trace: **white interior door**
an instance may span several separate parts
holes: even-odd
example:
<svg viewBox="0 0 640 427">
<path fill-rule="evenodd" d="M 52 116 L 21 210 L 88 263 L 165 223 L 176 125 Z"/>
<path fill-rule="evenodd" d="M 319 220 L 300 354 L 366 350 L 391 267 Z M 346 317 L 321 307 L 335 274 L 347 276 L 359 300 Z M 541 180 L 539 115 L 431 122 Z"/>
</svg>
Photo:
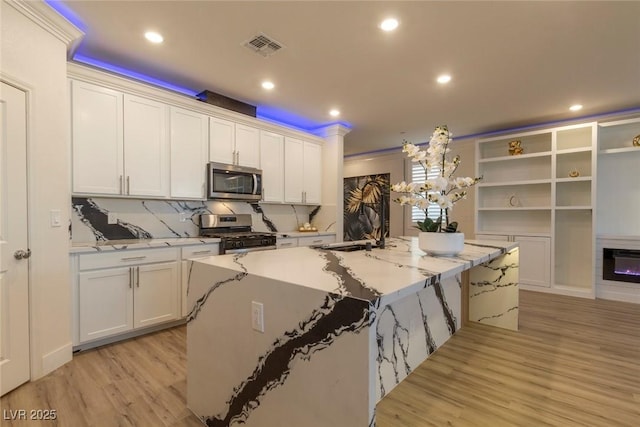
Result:
<svg viewBox="0 0 640 427">
<path fill-rule="evenodd" d="M 24 92 L 4 83 L 0 83 L 0 137 L 1 141 L 0 158 L 0 396 L 29 380 L 30 375 L 29 354 L 29 331 L 28 258 L 30 254 L 28 247 L 27 220 L 26 96 Z"/>
</svg>

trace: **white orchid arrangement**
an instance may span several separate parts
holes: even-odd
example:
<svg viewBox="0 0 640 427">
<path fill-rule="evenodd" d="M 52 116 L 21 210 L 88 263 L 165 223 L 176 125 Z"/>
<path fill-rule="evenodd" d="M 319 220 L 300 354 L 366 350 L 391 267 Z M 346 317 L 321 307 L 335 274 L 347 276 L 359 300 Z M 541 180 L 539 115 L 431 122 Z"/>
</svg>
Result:
<svg viewBox="0 0 640 427">
<path fill-rule="evenodd" d="M 408 205 L 418 207 L 426 212 L 430 204 L 437 204 L 440 209 L 440 217 L 434 221 L 427 216 L 424 221 L 418 221 L 416 227 L 422 231 L 439 232 L 443 231 L 450 232 L 457 231 L 457 222 L 449 222 L 449 211 L 455 203 L 462 199 L 466 198 L 467 193 L 465 189 L 474 185 L 482 178 L 460 177 L 454 178 L 453 176 L 460 163 L 460 156 L 456 155 L 451 161 L 446 157 L 450 150 L 449 145 L 452 140 L 452 134 L 445 125 L 436 127 L 431 137 L 426 151 L 411 143 L 404 141 L 402 150 L 415 162 L 419 162 L 425 170 L 425 176 L 429 176 L 430 171 L 435 170 L 440 173 L 437 177 L 428 179 L 421 183 L 412 182 L 408 183 L 403 182 L 392 185 L 390 190 L 404 194 L 393 200 L 402 205 Z M 443 229 L 443 217 L 445 226 Z"/>
</svg>

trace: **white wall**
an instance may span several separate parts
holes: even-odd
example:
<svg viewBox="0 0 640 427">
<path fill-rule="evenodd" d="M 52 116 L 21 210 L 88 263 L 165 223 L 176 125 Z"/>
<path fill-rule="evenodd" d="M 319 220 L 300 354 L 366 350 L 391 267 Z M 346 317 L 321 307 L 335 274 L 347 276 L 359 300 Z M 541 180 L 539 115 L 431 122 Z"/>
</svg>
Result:
<svg viewBox="0 0 640 427">
<path fill-rule="evenodd" d="M 391 184 L 403 181 L 410 181 L 411 166 L 400 146 L 396 152 L 387 152 L 380 154 L 363 155 L 346 158 L 344 165 L 344 176 L 349 177 L 375 174 L 390 173 Z M 459 201 L 450 212 L 451 216 L 450 221 L 457 221 L 459 225 L 459 230 L 465 233 L 465 237 L 472 239 L 475 235 L 474 210 L 475 206 L 475 188 L 470 188 L 467 199 Z M 390 236 L 409 235 L 417 235 L 418 231 L 410 220 L 410 208 L 401 206 L 393 201 L 399 194 L 391 192 L 390 219 Z M 473 139 L 459 140 L 454 139 L 450 147 L 452 149 L 451 158 L 457 154 L 461 155 L 461 163 L 455 176 L 475 176 L 475 144 Z"/>
<path fill-rule="evenodd" d="M 32 252 L 30 263 L 31 379 L 39 378 L 70 360 L 72 356 L 71 329 L 71 302 L 68 253 L 69 239 L 68 229 L 70 189 L 69 170 L 69 110 L 66 79 L 66 64 L 67 46 L 60 33 L 56 38 L 49 30 L 51 21 L 43 20 L 38 13 L 28 18 L 32 6 L 18 2 L 6 3 L 2 1 L 0 5 L 0 39 L 1 53 L 0 72 L 4 78 L 28 90 L 29 109 L 28 113 L 29 223 L 29 246 Z M 61 210 L 62 227 L 52 228 L 49 224 L 49 213 L 51 209 Z M 32 7 L 39 8 L 47 5 L 39 4 Z"/>
</svg>

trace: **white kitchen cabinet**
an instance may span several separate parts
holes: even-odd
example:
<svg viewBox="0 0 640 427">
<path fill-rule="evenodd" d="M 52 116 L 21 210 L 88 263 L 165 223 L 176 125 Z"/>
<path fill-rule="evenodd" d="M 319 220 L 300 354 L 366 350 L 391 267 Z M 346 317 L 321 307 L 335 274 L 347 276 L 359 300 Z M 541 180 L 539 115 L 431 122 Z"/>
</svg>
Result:
<svg viewBox="0 0 640 427">
<path fill-rule="evenodd" d="M 298 238 L 294 237 L 277 237 L 276 241 L 276 245 L 277 249 L 282 249 L 296 247 L 298 246 Z"/>
<path fill-rule="evenodd" d="M 209 117 L 209 161 L 228 164 L 235 164 L 235 123 L 231 121 L 220 119 L 213 117 Z"/>
<path fill-rule="evenodd" d="M 235 135 L 236 164 L 238 165 L 256 168 L 260 168 L 260 138 L 259 129 L 241 124 L 236 124 Z"/>
<path fill-rule="evenodd" d="M 542 236 L 537 236 L 478 234 L 475 239 L 482 240 L 509 241 L 519 242 L 519 283 L 521 284 L 547 288 L 551 286 L 551 241 L 550 237 Z"/>
<path fill-rule="evenodd" d="M 178 263 L 176 261 L 165 263 L 136 266 L 136 281 L 133 298 L 134 302 L 134 328 L 140 328 L 178 319 L 180 315 L 180 289 L 178 279 Z"/>
<path fill-rule="evenodd" d="M 114 268 L 80 273 L 78 282 L 79 311 L 78 322 L 79 320 L 80 343 L 129 331 L 133 328 L 132 270 L 130 266 L 125 268 Z"/>
<path fill-rule="evenodd" d="M 551 239 L 548 237 L 524 236 L 513 235 L 513 240 L 519 244 L 519 279 L 521 284 L 545 287 L 551 287 Z"/>
<path fill-rule="evenodd" d="M 322 157 L 320 145 L 288 137 L 285 140 L 285 158 L 284 162 L 285 194 L 284 200 L 289 203 L 310 204 L 321 204 Z"/>
<path fill-rule="evenodd" d="M 124 170 L 126 195 L 165 197 L 169 195 L 169 140 L 167 136 L 167 106 L 159 102 L 131 95 L 125 93 L 124 98 Z"/>
<path fill-rule="evenodd" d="M 335 235 L 319 235 L 321 236 L 315 235 L 317 236 L 304 236 L 298 238 L 298 246 L 304 246 L 319 245 L 333 243 L 335 242 Z"/>
<path fill-rule="evenodd" d="M 188 260 L 202 258 L 219 254 L 219 243 L 212 243 L 214 244 L 199 245 L 183 247 L 182 249 L 181 274 L 181 317 L 186 317 L 188 313 L 187 296 L 189 273 Z"/>
<path fill-rule="evenodd" d="M 280 203 L 284 201 L 284 137 L 278 134 L 266 131 L 260 131 L 260 161 L 262 172 L 263 202 L 271 202 Z"/>
<path fill-rule="evenodd" d="M 78 193 L 117 195 L 122 194 L 122 186 L 124 162 L 123 141 L 123 94 L 117 91 L 78 81 L 71 81 L 72 111 L 72 164 L 73 168 L 72 191 Z"/>
<path fill-rule="evenodd" d="M 304 179 L 304 141 L 293 138 L 286 137 L 284 145 L 284 201 L 290 203 L 303 203 Z"/>
<path fill-rule="evenodd" d="M 191 198 L 202 199 L 206 198 L 206 164 L 208 160 L 208 119 L 206 115 L 175 107 L 171 107 L 170 118 L 170 141 L 171 157 L 170 174 L 171 178 L 170 187 L 170 194 L 172 198 Z"/>
<path fill-rule="evenodd" d="M 259 149 L 259 144 L 260 140 L 259 129 L 241 124 L 237 124 L 231 121 L 210 117 L 209 120 L 209 160 L 213 162 L 259 168 L 260 164 Z"/>
<path fill-rule="evenodd" d="M 320 204 L 322 197 L 321 191 L 322 179 L 322 148 L 320 145 L 308 142 L 304 142 L 304 202 L 308 204 Z"/>
<path fill-rule="evenodd" d="M 169 142 L 167 135 L 167 105 L 152 100 L 126 94 L 80 81 L 72 81 L 72 123 L 73 193 L 165 197 L 169 196 Z"/>
<path fill-rule="evenodd" d="M 77 299 L 79 344 L 128 332 L 133 330 L 180 319 L 180 284 L 178 280 L 178 250 L 174 248 L 139 250 L 80 255 L 78 263 Z"/>
</svg>

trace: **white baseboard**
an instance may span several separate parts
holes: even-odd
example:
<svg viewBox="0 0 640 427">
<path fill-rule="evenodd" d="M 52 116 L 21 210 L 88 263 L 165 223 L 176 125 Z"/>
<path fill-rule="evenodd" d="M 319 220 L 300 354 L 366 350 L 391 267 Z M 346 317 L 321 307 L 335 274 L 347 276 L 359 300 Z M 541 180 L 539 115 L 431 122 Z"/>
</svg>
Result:
<svg viewBox="0 0 640 427">
<path fill-rule="evenodd" d="M 67 363 L 72 360 L 72 343 L 71 341 L 66 344 L 42 356 L 42 363 L 43 371 L 41 376 L 44 376 Z"/>
<path fill-rule="evenodd" d="M 611 284 L 607 284 L 599 283 L 597 289 L 597 297 L 604 299 L 617 301 L 635 303 L 640 304 L 640 284 L 637 284 L 636 287 L 618 286 Z"/>
<path fill-rule="evenodd" d="M 564 286 L 552 287 L 543 287 L 521 284 L 519 284 L 519 288 L 523 290 L 539 292 L 555 294 L 576 297 L 591 299 L 595 299 L 595 296 L 591 290 L 586 290 L 568 287 Z"/>
</svg>

